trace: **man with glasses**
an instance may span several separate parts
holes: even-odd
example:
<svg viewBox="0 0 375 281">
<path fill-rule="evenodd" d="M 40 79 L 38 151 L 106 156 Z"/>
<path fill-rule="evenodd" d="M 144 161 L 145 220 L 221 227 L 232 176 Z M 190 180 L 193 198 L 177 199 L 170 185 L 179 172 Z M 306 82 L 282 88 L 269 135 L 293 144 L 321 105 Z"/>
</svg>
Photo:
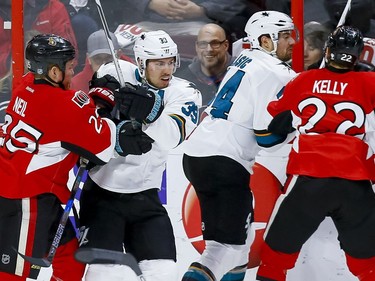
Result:
<svg viewBox="0 0 375 281">
<path fill-rule="evenodd" d="M 81 242 L 83 247 L 91 247 L 122 252 L 124 247 L 126 252 L 133 254 L 138 261 L 144 277 L 148 281 L 177 281 L 176 249 L 174 235 L 170 219 L 158 196 L 163 174 L 169 151 L 182 143 L 195 128 L 198 122 L 198 109 L 201 104 L 201 93 L 188 81 L 174 77 L 173 74 L 179 65 L 179 55 L 176 44 L 166 32 L 160 30 L 142 33 L 135 42 L 134 53 L 137 65 L 121 60 L 119 62 L 124 81 L 128 84 L 121 91 L 121 96 L 116 99 L 122 121 L 116 126 L 131 135 L 142 140 L 150 139 L 152 143 L 151 150 L 145 153 L 143 145 L 135 155 L 127 155 L 119 152 L 123 157 L 114 158 L 106 166 L 92 168 L 82 191 L 80 214 L 82 229 Z M 118 281 L 127 280 L 126 267 L 112 264 L 93 264 L 88 267 L 85 281 Z M 106 73 L 119 78 L 113 62 L 101 66 L 97 72 L 97 77 L 105 77 Z"/>
<path fill-rule="evenodd" d="M 280 141 L 277 135 L 272 135 L 267 128 L 272 118 L 266 109 L 268 103 L 276 98 L 288 81 L 294 77 L 295 73 L 287 63 L 291 58 L 293 46 L 296 42 L 292 35 L 295 29 L 293 21 L 288 15 L 274 11 L 256 12 L 248 21 L 245 30 L 252 45 L 252 49 L 242 51 L 228 69 L 214 99 L 204 112 L 207 116 L 201 122 L 184 145 L 183 167 L 186 177 L 194 186 L 201 207 L 202 229 L 205 248 L 199 260 L 192 263 L 183 277 L 182 281 L 244 280 L 248 262 L 249 251 L 255 232 L 252 224 L 254 220 L 253 197 L 249 187 L 250 177 L 255 157 L 261 149 L 266 149 Z"/>
<path fill-rule="evenodd" d="M 202 105 L 201 112 L 205 109 L 214 96 L 220 83 L 222 80 L 228 67 L 234 60 L 228 52 L 229 42 L 226 38 L 226 34 L 223 28 L 216 24 L 210 23 L 203 26 L 199 31 L 195 47 L 197 57 L 194 58 L 193 62 L 176 74 L 178 76 L 186 79 L 194 83 L 201 92 L 202 94 Z"/>
</svg>

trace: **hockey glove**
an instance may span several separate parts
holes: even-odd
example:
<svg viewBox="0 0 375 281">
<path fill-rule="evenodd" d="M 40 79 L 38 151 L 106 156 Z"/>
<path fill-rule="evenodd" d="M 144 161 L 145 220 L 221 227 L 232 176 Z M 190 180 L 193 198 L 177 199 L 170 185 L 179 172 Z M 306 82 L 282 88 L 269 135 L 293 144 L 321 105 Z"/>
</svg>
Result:
<svg viewBox="0 0 375 281">
<path fill-rule="evenodd" d="M 362 71 L 363 72 L 375 72 L 375 66 L 372 64 L 365 61 L 358 61 L 354 67 L 354 71 L 358 72 Z"/>
<path fill-rule="evenodd" d="M 282 112 L 275 116 L 270 123 L 268 127 L 268 131 L 281 136 L 285 136 L 294 131 L 296 129 L 292 127 L 293 116 L 292 118 L 292 116 L 291 111 L 287 110 L 287 111 Z"/>
<path fill-rule="evenodd" d="M 150 123 L 154 122 L 159 117 L 162 112 L 164 107 L 163 102 L 160 96 L 152 92 L 141 86 L 137 85 L 133 85 L 129 83 L 125 83 L 127 84 L 116 93 L 115 97 L 116 103 L 118 103 L 120 112 L 129 118 L 141 121 L 141 122 Z"/>
<path fill-rule="evenodd" d="M 98 112 L 100 116 L 105 117 L 111 117 L 111 112 L 115 104 L 114 91 L 119 90 L 120 86 L 119 82 L 112 76 L 108 74 L 100 78 L 97 78 L 97 73 L 94 73 L 92 79 L 89 83 L 89 93 L 90 97 L 94 100 L 95 105 L 99 108 Z"/>
<path fill-rule="evenodd" d="M 120 122 L 117 126 L 117 130 L 116 141 L 115 149 L 119 155 L 124 156 L 131 154 L 134 155 L 140 155 L 146 153 L 151 150 L 154 140 L 150 138 L 147 134 L 144 133 L 138 123 L 133 123 L 136 121 L 130 121 L 129 120 Z"/>
</svg>

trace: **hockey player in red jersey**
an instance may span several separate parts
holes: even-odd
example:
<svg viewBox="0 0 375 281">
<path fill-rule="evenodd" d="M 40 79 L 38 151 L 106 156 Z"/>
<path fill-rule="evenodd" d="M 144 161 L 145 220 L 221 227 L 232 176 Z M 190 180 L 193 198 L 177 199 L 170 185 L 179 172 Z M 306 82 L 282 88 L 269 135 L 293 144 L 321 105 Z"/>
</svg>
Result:
<svg viewBox="0 0 375 281">
<path fill-rule="evenodd" d="M 244 280 L 248 263 L 249 250 L 254 238 L 254 228 L 253 195 L 249 188 L 250 176 L 255 159 L 261 147 L 267 149 L 274 140 L 274 136 L 268 133 L 267 126 L 273 117 L 265 110 L 270 100 L 276 100 L 277 95 L 296 74 L 287 63 L 291 59 L 293 47 L 296 42 L 294 23 L 288 15 L 275 11 L 263 11 L 252 14 L 245 28 L 252 45 L 252 50 L 243 50 L 229 68 L 212 102 L 203 113 L 207 115 L 188 139 L 184 146 L 183 166 L 185 174 L 196 190 L 201 209 L 202 231 L 205 242 L 205 248 L 199 260 L 191 264 L 182 279 L 183 281 Z"/>
<path fill-rule="evenodd" d="M 338 231 L 338 238 L 345 254 L 349 270 L 362 281 L 375 281 L 375 195 L 370 181 L 375 179 L 373 153 L 375 147 L 374 143 L 375 123 L 374 111 L 375 107 L 375 74 L 371 72 L 354 72 L 353 70 L 363 48 L 363 39 L 359 30 L 348 26 L 341 26 L 331 33 L 326 43 L 325 55 L 326 67 L 301 73 L 286 86 L 281 99 L 268 105 L 268 111 L 275 117 L 268 128 L 272 131 L 281 134 L 289 132 L 293 125 L 297 134 L 292 146 L 287 169 L 289 177 L 285 186 L 285 193 L 279 197 L 266 230 L 264 246 L 261 253 L 261 264 L 257 273 L 257 281 L 285 281 L 287 271 L 293 268 L 302 246 L 315 231 L 326 216 L 331 217 Z"/>
<path fill-rule="evenodd" d="M 29 71 L 15 88 L 5 116 L 5 122 L 0 131 L 0 178 L 2 183 L 0 190 L 0 251 L 2 258 L 0 265 L 0 280 L 24 280 L 28 277 L 33 279 L 37 278 L 40 268 L 25 261 L 17 253 L 42 259 L 48 252 L 63 210 L 60 206 L 69 199 L 70 192 L 67 186 L 69 172 L 77 162 L 81 156 L 98 165 L 108 162 L 114 155 L 114 149 L 116 142 L 116 126 L 110 119 L 100 117 L 92 100 L 88 95 L 81 91 L 70 90 L 70 82 L 73 75 L 73 60 L 76 52 L 70 42 L 56 35 L 40 34 L 31 39 L 26 48 L 26 58 Z M 73 254 L 79 244 L 72 224 L 68 222 L 52 264 L 53 270 L 52 280 L 79 281 L 83 275 L 85 265 L 74 260 Z"/>
</svg>

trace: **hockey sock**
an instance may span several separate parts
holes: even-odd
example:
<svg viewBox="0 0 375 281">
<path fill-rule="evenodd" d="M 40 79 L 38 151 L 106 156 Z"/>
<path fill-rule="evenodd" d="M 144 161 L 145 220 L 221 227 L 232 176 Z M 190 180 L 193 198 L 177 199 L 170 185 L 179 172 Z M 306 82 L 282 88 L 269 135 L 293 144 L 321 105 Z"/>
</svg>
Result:
<svg viewBox="0 0 375 281">
<path fill-rule="evenodd" d="M 26 281 L 26 277 L 19 276 L 11 274 L 4 272 L 0 272 L 0 280 L 13 281 Z"/>
<path fill-rule="evenodd" d="M 258 269 L 256 279 L 258 281 L 285 281 L 286 279 L 286 270 L 284 270 L 278 267 L 273 267 L 275 266 L 261 264 Z"/>
<path fill-rule="evenodd" d="M 144 279 L 148 281 L 161 281 L 174 280 L 178 280 L 178 269 L 177 265 L 175 261 L 171 259 L 170 260 L 164 259 L 153 259 L 149 260 L 143 260 L 138 263 L 143 274 Z"/>
<path fill-rule="evenodd" d="M 225 274 L 221 280 L 222 281 L 242 281 L 244 280 L 247 268 L 247 264 L 244 265 L 236 267 Z"/>
<path fill-rule="evenodd" d="M 197 262 L 193 262 L 190 266 L 188 270 L 184 275 L 182 279 L 182 281 L 216 281 L 216 280 L 212 272 L 205 266 Z"/>
<path fill-rule="evenodd" d="M 371 281 L 375 280 L 375 270 L 368 270 L 368 271 L 361 274 L 362 275 L 356 276 L 358 277 L 360 281 Z"/>
<path fill-rule="evenodd" d="M 286 279 L 287 270 L 293 268 L 298 257 L 299 252 L 293 253 L 284 253 L 279 251 L 273 250 L 267 243 L 263 243 L 261 251 L 261 263 L 259 267 L 257 272 L 257 276 L 256 280 L 261 281 L 285 281 Z"/>
<path fill-rule="evenodd" d="M 369 258 L 355 258 L 347 254 L 346 255 L 346 259 L 349 270 L 357 277 L 358 277 L 360 281 L 371 281 L 375 280 L 375 257 Z"/>
<path fill-rule="evenodd" d="M 86 281 L 113 281 L 136 280 L 140 280 L 136 276 L 135 272 L 129 267 L 125 265 L 115 264 L 90 264 L 88 266 L 85 278 Z"/>
<path fill-rule="evenodd" d="M 52 263 L 53 273 L 51 280 L 62 280 L 77 281 L 81 281 L 84 274 L 85 268 L 86 265 L 75 260 L 74 256 L 74 252 L 78 249 L 78 243 L 77 239 L 73 239 L 66 244 L 60 245 L 57 249 L 56 254 Z"/>
</svg>

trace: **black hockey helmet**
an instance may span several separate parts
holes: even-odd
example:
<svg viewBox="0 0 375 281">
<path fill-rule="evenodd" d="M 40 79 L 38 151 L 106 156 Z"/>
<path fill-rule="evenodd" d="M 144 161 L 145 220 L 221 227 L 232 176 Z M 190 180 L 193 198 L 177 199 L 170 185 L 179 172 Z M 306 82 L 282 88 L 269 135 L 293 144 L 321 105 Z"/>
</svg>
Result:
<svg viewBox="0 0 375 281">
<path fill-rule="evenodd" d="M 61 71 L 65 72 L 65 66 L 67 62 L 75 58 L 75 50 L 72 44 L 67 40 L 59 36 L 52 34 L 38 34 L 31 39 L 28 43 L 26 47 L 25 55 L 27 62 L 27 66 L 28 70 L 32 72 L 37 74 L 46 75 L 49 67 L 52 65 L 57 65 Z"/>
<path fill-rule="evenodd" d="M 364 47 L 363 38 L 362 34 L 359 29 L 353 27 L 347 26 L 340 26 L 333 31 L 328 37 L 328 39 L 326 42 L 325 48 L 329 50 L 329 55 L 326 59 L 328 63 L 332 61 L 341 66 L 347 68 L 353 68 L 358 60 L 361 53 Z"/>
</svg>

